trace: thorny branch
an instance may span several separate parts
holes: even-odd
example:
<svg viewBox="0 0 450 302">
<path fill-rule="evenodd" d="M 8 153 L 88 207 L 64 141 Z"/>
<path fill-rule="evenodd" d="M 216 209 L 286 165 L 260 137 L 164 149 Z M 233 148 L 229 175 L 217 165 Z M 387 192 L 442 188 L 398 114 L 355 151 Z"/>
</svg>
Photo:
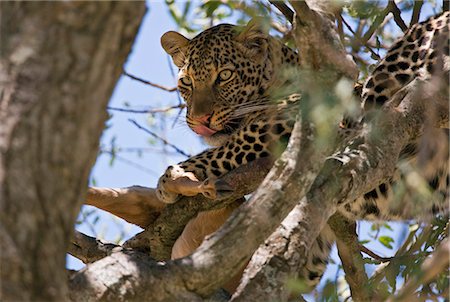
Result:
<svg viewBox="0 0 450 302">
<path fill-rule="evenodd" d="M 128 73 L 124 70 L 123 73 L 123 75 L 127 76 L 134 80 L 138 81 L 147 85 L 161 89 L 165 91 L 172 92 L 173 92 L 177 91 L 177 87 L 168 87 L 150 82 L 139 77 L 132 75 Z"/>
<path fill-rule="evenodd" d="M 155 138 L 161 141 L 163 144 L 168 146 L 172 148 L 177 152 L 187 157 L 190 157 L 191 155 L 185 152 L 178 147 L 173 144 L 169 142 L 165 139 L 161 137 L 157 134 L 150 130 L 142 126 L 134 120 L 133 119 L 129 119 L 129 121 L 133 124 L 139 129 L 140 129 L 149 134 Z"/>
<path fill-rule="evenodd" d="M 121 112 L 145 114 L 154 113 L 164 113 L 174 109 L 184 109 L 187 105 L 183 103 L 177 105 L 171 106 L 164 108 L 155 108 L 138 110 L 138 109 L 121 108 L 113 107 L 107 107 L 108 110 L 117 111 Z"/>
</svg>

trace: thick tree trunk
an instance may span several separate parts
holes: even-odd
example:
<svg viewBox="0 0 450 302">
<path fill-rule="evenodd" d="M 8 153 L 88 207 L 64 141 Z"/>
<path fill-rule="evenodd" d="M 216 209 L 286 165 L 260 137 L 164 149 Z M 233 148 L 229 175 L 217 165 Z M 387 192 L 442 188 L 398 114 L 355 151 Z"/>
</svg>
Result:
<svg viewBox="0 0 450 302">
<path fill-rule="evenodd" d="M 1 282 L 0 299 L 4 301 L 49 300 L 67 300 L 67 278 L 65 268 L 65 255 L 78 211 L 84 198 L 89 172 L 96 157 L 99 137 L 107 117 L 105 108 L 129 51 L 145 10 L 144 3 L 71 2 L 67 3 L 6 3 L 1 3 L 0 60 L 0 198 Z"/>
</svg>

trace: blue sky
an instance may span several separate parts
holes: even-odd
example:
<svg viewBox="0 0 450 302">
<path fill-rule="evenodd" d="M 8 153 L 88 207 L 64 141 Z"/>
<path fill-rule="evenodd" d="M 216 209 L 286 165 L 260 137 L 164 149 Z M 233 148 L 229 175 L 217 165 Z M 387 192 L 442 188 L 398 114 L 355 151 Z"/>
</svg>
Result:
<svg viewBox="0 0 450 302">
<path fill-rule="evenodd" d="M 135 185 L 155 187 L 158 179 L 168 165 L 181 161 L 186 158 L 176 153 L 169 147 L 165 147 L 158 141 L 131 123 L 128 119 L 133 119 L 141 125 L 152 130 L 190 154 L 196 154 L 206 147 L 198 137 L 194 135 L 184 123 L 184 110 L 174 124 L 178 111 L 174 110 L 166 114 L 162 114 L 152 117 L 147 114 L 136 114 L 109 110 L 111 117 L 107 123 L 107 128 L 104 132 L 101 139 L 101 149 L 110 150 L 112 145 L 121 148 L 140 148 L 144 149 L 140 155 L 136 152 L 120 152 L 112 164 L 110 155 L 106 153 L 99 156 L 91 174 L 91 185 L 103 187 L 124 187 Z M 160 45 L 160 36 L 168 30 L 177 30 L 176 24 L 172 21 L 165 2 L 152 1 L 148 3 L 149 8 L 139 32 L 132 51 L 125 66 L 125 70 L 129 73 L 155 83 L 170 87 L 176 86 L 176 79 L 172 73 L 178 73 L 176 69 L 171 70 L 171 64 L 168 57 Z M 110 107 L 125 108 L 127 104 L 134 109 L 163 108 L 179 104 L 179 100 L 176 93 L 164 91 L 141 83 L 122 75 L 110 100 Z M 124 239 L 136 234 L 140 229 L 99 210 L 95 210 L 91 207 L 84 207 L 83 211 L 88 217 L 87 222 L 77 226 L 78 230 L 105 240 L 116 242 L 119 238 Z M 395 238 L 404 237 L 407 232 L 407 226 L 399 223 L 392 224 L 393 230 L 382 228 L 380 235 L 389 235 Z M 374 241 L 367 246 L 381 256 L 392 256 L 398 246 L 391 250 L 387 249 L 378 242 Z M 371 224 L 364 222 L 359 224 L 361 240 L 370 239 L 368 231 Z M 68 268 L 79 269 L 83 265 L 77 260 L 68 256 Z M 328 270 L 325 277 L 335 279 L 337 266 L 333 265 Z M 338 259 L 335 250 L 332 258 Z"/>
</svg>

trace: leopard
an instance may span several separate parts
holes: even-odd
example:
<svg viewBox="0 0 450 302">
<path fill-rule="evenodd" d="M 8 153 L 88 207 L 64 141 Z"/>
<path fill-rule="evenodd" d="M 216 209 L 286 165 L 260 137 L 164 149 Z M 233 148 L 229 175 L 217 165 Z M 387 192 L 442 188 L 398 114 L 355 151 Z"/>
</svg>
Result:
<svg viewBox="0 0 450 302">
<path fill-rule="evenodd" d="M 301 100 L 301 91 L 287 91 L 285 95 L 274 97 L 274 91 L 289 81 L 286 70 L 302 68 L 300 54 L 269 33 L 266 23 L 255 17 L 245 26 L 220 24 L 207 29 L 191 39 L 173 31 L 166 32 L 161 39 L 162 46 L 179 69 L 177 87 L 187 106 L 186 124 L 208 144 L 212 147 L 175 165 L 170 165 L 158 181 L 156 193 L 160 200 L 168 204 L 177 202 L 182 195 L 171 190 L 169 184 L 182 177 L 200 181 L 217 179 L 236 168 L 260 158 L 278 158 L 281 149 L 285 148 L 299 113 L 298 105 Z M 444 12 L 425 21 L 411 26 L 399 40 L 390 48 L 363 85 L 360 98 L 362 111 L 369 112 L 381 107 L 400 89 L 418 77 L 430 77 L 438 70 L 448 70 L 448 48 L 449 12 Z M 393 220 L 417 218 L 413 207 L 405 202 L 395 207 L 390 206 L 390 195 L 396 179 L 392 178 L 353 202 L 339 208 L 338 212 L 352 220 Z M 326 225 L 311 247 L 305 266 L 298 274 L 310 290 L 316 286 L 324 272 L 335 237 L 330 227 Z M 436 191 L 436 198 L 420 211 L 433 214 L 449 211 L 446 201 L 448 195 L 448 161 L 426 178 L 430 187 Z M 180 258 L 193 252 L 200 245 L 202 238 L 190 245 L 184 239 L 176 242 L 171 258 Z M 401 157 L 412 159 L 417 158 L 417 144 L 413 142 L 404 147 Z M 197 231 L 202 221 L 190 229 Z M 228 209 L 225 215 L 225 219 L 233 212 Z"/>
</svg>

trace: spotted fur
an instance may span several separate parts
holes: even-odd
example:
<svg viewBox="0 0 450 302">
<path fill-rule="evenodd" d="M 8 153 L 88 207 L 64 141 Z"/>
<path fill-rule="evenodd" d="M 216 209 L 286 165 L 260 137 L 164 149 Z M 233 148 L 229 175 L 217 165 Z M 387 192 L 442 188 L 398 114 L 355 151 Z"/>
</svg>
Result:
<svg viewBox="0 0 450 302">
<path fill-rule="evenodd" d="M 215 147 L 168 168 L 158 182 L 157 196 L 166 203 L 176 202 L 179 196 L 165 190 L 165 183 L 192 172 L 198 180 L 219 177 L 243 164 L 262 157 L 275 156 L 281 141 L 287 142 L 294 124 L 300 95 L 294 94 L 282 100 L 274 101 L 270 94 L 290 80 L 284 77 L 285 71 L 299 66 L 299 58 L 297 53 L 266 33 L 260 21 L 251 21 L 247 27 L 243 28 L 227 24 L 218 25 L 207 30 L 190 40 L 174 32 L 168 32 L 162 38 L 162 46 L 172 57 L 175 64 L 180 68 L 178 88 L 187 103 L 187 123 L 195 131 L 205 136 L 205 141 Z M 448 59 L 448 44 L 449 12 L 422 23 L 415 25 L 392 47 L 365 84 L 362 91 L 363 107 L 368 110 L 384 103 L 403 86 L 417 76 L 430 76 L 434 70 L 449 70 L 441 63 Z M 390 203 L 392 192 L 390 188 L 395 179 L 382 185 L 339 210 L 345 216 L 352 220 L 361 219 L 377 220 L 396 219 L 409 219 L 417 216 L 416 209 L 405 203 L 409 199 L 405 197 L 394 206 Z M 335 234 L 326 226 L 312 247 L 305 267 L 299 274 L 309 286 L 314 286 L 320 279 L 326 266 Z M 441 169 L 428 177 L 430 185 L 436 192 L 436 202 L 427 204 L 422 212 L 433 213 L 445 208 L 445 199 L 448 194 L 448 165 L 444 164 Z M 405 158 L 414 158 L 417 147 L 413 142 L 402 153 Z M 446 39 L 443 47 L 439 42 L 444 34 Z"/>
</svg>

